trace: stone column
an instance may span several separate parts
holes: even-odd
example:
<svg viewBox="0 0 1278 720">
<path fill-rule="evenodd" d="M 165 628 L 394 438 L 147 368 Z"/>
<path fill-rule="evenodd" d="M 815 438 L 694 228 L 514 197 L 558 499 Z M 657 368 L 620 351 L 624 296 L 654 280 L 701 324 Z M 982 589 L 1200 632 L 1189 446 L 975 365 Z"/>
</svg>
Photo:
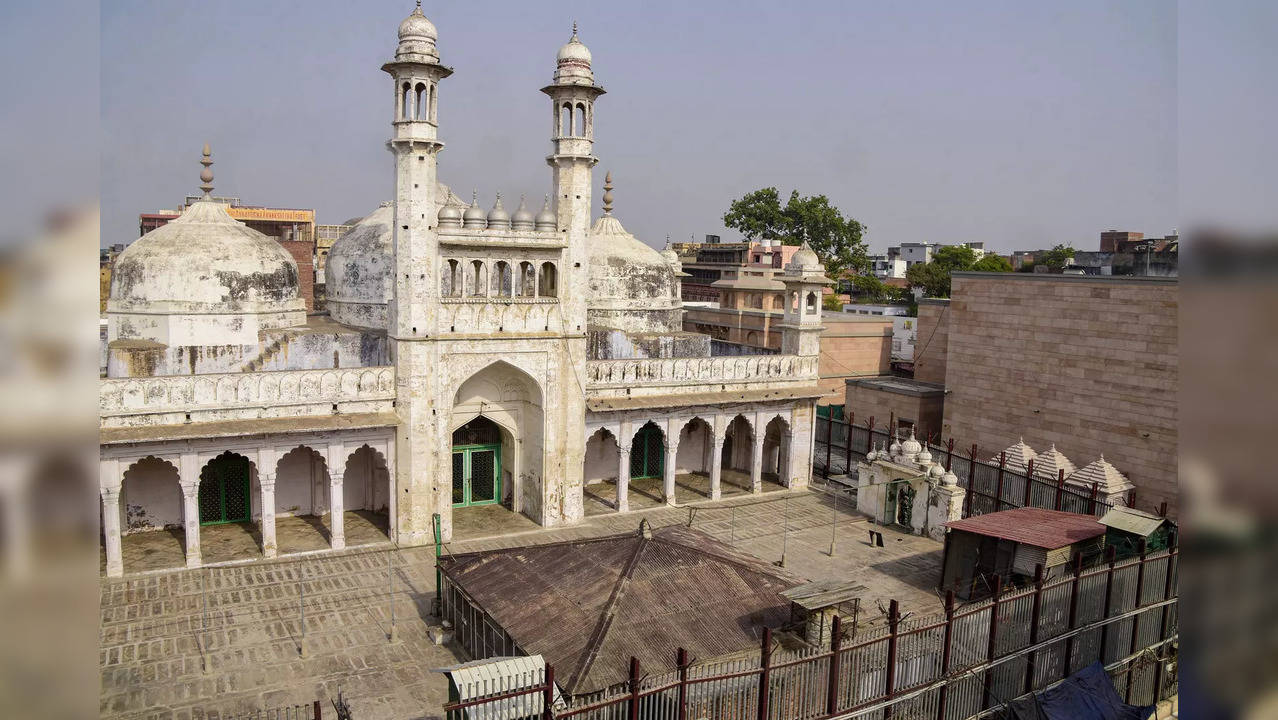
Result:
<svg viewBox="0 0 1278 720">
<path fill-rule="evenodd" d="M 765 434 L 756 424 L 752 440 L 751 481 L 751 493 L 758 494 L 762 492 L 762 484 L 763 446 Z"/>
<path fill-rule="evenodd" d="M 112 487 L 101 487 L 101 494 L 103 505 L 103 531 L 105 543 L 106 559 L 106 569 L 108 577 L 119 577 L 123 575 L 122 544 L 120 518 L 120 485 Z"/>
<path fill-rule="evenodd" d="M 200 543 L 200 524 L 198 498 L 200 480 L 199 475 L 199 459 L 194 453 L 182 454 L 179 460 L 179 475 L 183 498 L 183 509 L 184 537 L 187 568 L 197 568 L 202 566 Z"/>
<path fill-rule="evenodd" d="M 678 430 L 674 432 L 667 432 L 665 440 L 665 454 L 663 472 L 663 491 L 665 503 L 669 505 L 674 505 L 676 501 L 675 496 L 675 484 L 678 444 Z"/>
<path fill-rule="evenodd" d="M 329 478 L 330 545 L 333 550 L 345 549 L 343 488 L 346 463 L 345 449 L 343 444 L 339 442 L 328 445 L 326 459 Z"/>
<path fill-rule="evenodd" d="M 277 556 L 275 493 L 276 474 L 272 473 L 264 473 L 259 470 L 258 480 L 261 494 L 260 498 L 261 506 L 261 531 L 263 552 L 264 558 L 273 558 Z"/>
<path fill-rule="evenodd" d="M 628 488 L 630 476 L 630 460 L 631 448 L 629 444 L 624 445 L 618 443 L 618 475 L 616 485 L 616 509 L 619 513 L 628 511 Z"/>
<path fill-rule="evenodd" d="M 710 493 L 711 499 L 716 501 L 721 499 L 721 481 L 722 459 L 722 451 L 724 443 L 724 436 L 716 434 L 714 438 L 711 453 L 710 480 Z"/>
</svg>

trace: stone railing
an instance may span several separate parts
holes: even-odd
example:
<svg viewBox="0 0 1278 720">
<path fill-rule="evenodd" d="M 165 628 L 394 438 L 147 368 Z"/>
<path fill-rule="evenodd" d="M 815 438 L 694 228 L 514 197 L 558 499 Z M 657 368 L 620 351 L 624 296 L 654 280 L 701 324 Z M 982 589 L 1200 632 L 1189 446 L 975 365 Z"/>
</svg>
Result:
<svg viewBox="0 0 1278 720">
<path fill-rule="evenodd" d="M 108 379 L 101 381 L 99 406 L 102 426 L 114 426 L 183 421 L 279 416 L 283 414 L 270 412 L 273 407 L 297 407 L 296 414 L 315 414 L 300 405 L 331 411 L 334 404 L 354 404 L 357 411 L 367 411 L 393 399 L 395 392 L 394 367 L 355 368 Z"/>
<path fill-rule="evenodd" d="M 589 361 L 587 372 L 587 385 L 591 388 L 605 389 L 640 386 L 652 386 L 687 385 L 700 386 L 703 391 L 718 390 L 715 385 L 741 385 L 757 383 L 814 383 L 818 378 L 818 358 L 814 356 L 774 355 L 754 355 L 750 356 L 727 356 L 703 358 L 635 359 Z"/>
</svg>

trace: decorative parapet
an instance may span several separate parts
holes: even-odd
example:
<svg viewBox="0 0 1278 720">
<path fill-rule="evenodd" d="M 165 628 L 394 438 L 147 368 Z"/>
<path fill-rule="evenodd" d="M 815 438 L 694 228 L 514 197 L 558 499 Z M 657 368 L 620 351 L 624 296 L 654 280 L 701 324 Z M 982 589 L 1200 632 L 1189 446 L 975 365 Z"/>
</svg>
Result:
<svg viewBox="0 0 1278 720">
<path fill-rule="evenodd" d="M 357 368 L 107 379 L 101 381 L 99 406 L 101 427 L 122 427 L 204 421 L 249 419 L 295 415 L 319 415 L 339 412 L 376 412 L 389 410 L 395 395 L 395 374 L 393 366 Z"/>
<path fill-rule="evenodd" d="M 701 358 L 657 358 L 589 361 L 587 371 L 587 387 L 592 390 L 611 390 L 644 391 L 651 388 L 670 393 L 672 386 L 686 386 L 675 392 L 711 392 L 744 387 L 810 385 L 818 381 L 818 358 L 814 356 L 774 355 L 753 355 Z"/>
</svg>

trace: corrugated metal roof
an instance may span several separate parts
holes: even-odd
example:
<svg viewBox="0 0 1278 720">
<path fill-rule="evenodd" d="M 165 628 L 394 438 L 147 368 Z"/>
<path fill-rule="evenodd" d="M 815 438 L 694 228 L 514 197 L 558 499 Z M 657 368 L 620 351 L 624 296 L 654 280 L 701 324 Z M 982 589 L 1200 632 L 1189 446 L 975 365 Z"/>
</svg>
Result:
<svg viewBox="0 0 1278 720">
<path fill-rule="evenodd" d="M 509 691 L 533 687 L 544 681 L 545 661 L 541 655 L 482 659 L 435 670 L 449 676 L 457 690 L 459 701 L 465 701 Z M 537 693 L 479 705 L 466 709 L 465 716 L 476 720 L 512 720 L 540 715 L 543 709 L 543 695 Z"/>
<path fill-rule="evenodd" d="M 740 552 L 700 532 L 679 525 L 655 530 L 649 540 L 636 533 L 586 540 L 441 557 L 441 570 L 486 612 L 527 652 L 542 654 L 555 669 L 560 686 L 570 695 L 597 690 L 626 680 L 630 656 L 638 658 L 645 675 L 675 669 L 675 650 L 681 646 L 700 661 L 756 647 L 756 625 L 778 626 L 789 618 L 789 602 L 780 594 L 800 581 L 769 563 Z"/>
<path fill-rule="evenodd" d="M 1143 537 L 1147 537 L 1160 528 L 1167 519 L 1162 517 L 1134 509 L 1121 506 L 1116 506 L 1107 512 L 1099 521 L 1102 525 Z"/>
<path fill-rule="evenodd" d="M 950 529 L 1005 539 L 1047 549 L 1055 549 L 1093 538 L 1105 533 L 1105 527 L 1093 516 L 1036 508 L 1017 508 L 946 523 Z"/>
<path fill-rule="evenodd" d="M 817 610 L 833 606 L 860 596 L 867 590 L 867 586 L 851 581 L 832 579 L 826 579 L 809 583 L 792 588 L 782 593 L 783 597 L 798 605 L 806 610 Z"/>
</svg>

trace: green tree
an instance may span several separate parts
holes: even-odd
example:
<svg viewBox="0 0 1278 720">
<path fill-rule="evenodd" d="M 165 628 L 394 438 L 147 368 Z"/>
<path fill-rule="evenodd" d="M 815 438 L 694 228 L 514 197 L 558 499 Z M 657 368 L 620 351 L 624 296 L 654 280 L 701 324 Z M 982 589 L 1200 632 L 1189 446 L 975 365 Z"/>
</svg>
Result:
<svg viewBox="0 0 1278 720">
<path fill-rule="evenodd" d="M 1035 264 L 1045 264 L 1053 271 L 1058 271 L 1064 268 L 1073 258 L 1075 251 L 1072 247 L 1062 244 L 1058 244 L 1050 250 L 1046 251 L 1035 257 Z"/>
<path fill-rule="evenodd" d="M 976 252 L 966 245 L 942 246 L 933 252 L 931 262 L 950 272 L 970 270 L 976 261 Z"/>
<path fill-rule="evenodd" d="M 921 288 L 927 297 L 949 297 L 950 291 L 950 271 L 935 262 L 918 263 L 908 268 L 906 274 L 906 280 L 911 288 Z"/>
<path fill-rule="evenodd" d="M 732 202 L 723 219 L 724 225 L 740 232 L 749 240 L 778 240 L 787 245 L 801 245 L 806 242 L 821 260 L 829 276 L 838 277 L 848 271 L 859 271 L 867 268 L 866 250 L 862 237 L 865 228 L 855 218 L 847 218 L 822 195 L 803 197 L 793 190 L 783 207 L 776 187 L 768 187 L 750 193 Z"/>
<path fill-rule="evenodd" d="M 985 272 L 1012 272 L 1012 267 L 1009 261 L 1004 257 L 994 254 L 987 254 L 972 265 L 971 270 Z"/>
<path fill-rule="evenodd" d="M 843 302 L 840 296 L 836 294 L 831 294 L 823 297 L 823 310 L 836 312 L 842 310 Z"/>
<path fill-rule="evenodd" d="M 876 302 L 882 302 L 886 297 L 890 288 L 883 282 L 872 275 L 866 275 L 860 274 L 852 277 L 851 283 L 853 288 L 859 297 Z"/>
</svg>

